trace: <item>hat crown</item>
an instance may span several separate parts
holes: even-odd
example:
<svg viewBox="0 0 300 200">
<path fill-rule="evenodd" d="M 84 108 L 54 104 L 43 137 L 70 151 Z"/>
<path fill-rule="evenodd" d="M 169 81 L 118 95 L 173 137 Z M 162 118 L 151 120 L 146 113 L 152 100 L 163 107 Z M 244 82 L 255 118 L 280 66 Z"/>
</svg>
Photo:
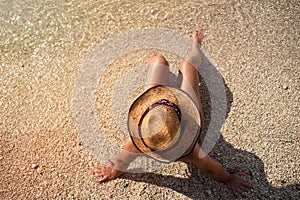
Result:
<svg viewBox="0 0 300 200">
<path fill-rule="evenodd" d="M 140 136 L 144 142 L 146 146 L 153 150 L 160 150 L 168 147 L 178 140 L 180 126 L 181 116 L 176 112 L 177 106 L 174 108 L 169 105 L 176 105 L 166 100 L 160 100 L 159 102 L 165 101 L 165 102 L 170 104 L 168 105 L 164 104 L 160 104 L 149 110 L 141 120 L 140 129 Z"/>
</svg>

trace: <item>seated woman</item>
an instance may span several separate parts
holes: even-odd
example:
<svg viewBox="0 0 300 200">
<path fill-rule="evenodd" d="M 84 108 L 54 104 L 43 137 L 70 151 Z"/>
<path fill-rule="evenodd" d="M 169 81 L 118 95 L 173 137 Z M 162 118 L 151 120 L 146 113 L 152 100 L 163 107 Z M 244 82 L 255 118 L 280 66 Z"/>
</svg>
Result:
<svg viewBox="0 0 300 200">
<path fill-rule="evenodd" d="M 123 149 L 116 159 L 114 163 L 110 161 L 110 166 L 96 166 L 93 172 L 96 177 L 102 177 L 96 182 L 105 182 L 119 177 L 138 156 L 147 155 L 161 162 L 172 162 L 179 161 L 191 163 L 197 167 L 206 171 L 216 180 L 226 183 L 229 189 L 235 194 L 243 194 L 252 186 L 241 178 L 242 172 L 231 174 L 227 171 L 219 164 L 214 161 L 210 156 L 203 152 L 197 142 L 203 126 L 203 115 L 200 97 L 199 80 L 198 70 L 193 65 L 199 65 L 201 61 L 198 55 L 198 46 L 202 44 L 203 34 L 199 30 L 195 30 L 193 37 L 193 43 L 191 52 L 187 59 L 184 60 L 179 69 L 179 75 L 182 79 L 179 89 L 167 86 L 169 81 L 169 67 L 168 63 L 164 57 L 160 55 L 155 55 L 149 58 L 148 69 L 147 82 L 145 86 L 145 92 L 137 98 L 131 106 L 128 117 L 128 126 L 130 137 L 125 144 Z"/>
</svg>

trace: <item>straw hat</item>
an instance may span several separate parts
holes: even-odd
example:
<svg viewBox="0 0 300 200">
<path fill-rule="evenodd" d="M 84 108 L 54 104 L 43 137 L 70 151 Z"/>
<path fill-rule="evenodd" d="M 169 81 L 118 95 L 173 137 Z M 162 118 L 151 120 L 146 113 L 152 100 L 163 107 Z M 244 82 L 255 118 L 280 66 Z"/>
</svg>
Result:
<svg viewBox="0 0 300 200">
<path fill-rule="evenodd" d="M 197 141 L 200 134 L 201 125 L 200 114 L 195 104 L 186 93 L 176 88 L 165 86 L 156 86 L 147 90 L 134 101 L 130 108 L 128 116 L 128 128 L 130 135 L 132 141 L 140 151 L 159 161 L 166 162 L 170 162 L 175 161 L 184 156 L 188 155 L 193 149 Z"/>
</svg>

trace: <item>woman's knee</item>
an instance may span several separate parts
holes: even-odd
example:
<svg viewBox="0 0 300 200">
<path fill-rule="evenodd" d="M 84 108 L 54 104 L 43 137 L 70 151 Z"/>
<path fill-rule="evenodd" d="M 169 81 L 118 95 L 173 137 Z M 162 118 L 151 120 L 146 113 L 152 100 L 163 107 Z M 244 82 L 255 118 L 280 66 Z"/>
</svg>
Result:
<svg viewBox="0 0 300 200">
<path fill-rule="evenodd" d="M 193 65 L 186 60 L 184 60 L 180 66 L 180 71 L 183 73 L 191 73 L 193 74 L 196 70 Z"/>
<path fill-rule="evenodd" d="M 157 54 L 152 56 L 149 58 L 148 64 L 158 64 L 165 65 L 169 65 L 167 61 L 164 56 L 160 55 L 161 54 Z"/>
</svg>

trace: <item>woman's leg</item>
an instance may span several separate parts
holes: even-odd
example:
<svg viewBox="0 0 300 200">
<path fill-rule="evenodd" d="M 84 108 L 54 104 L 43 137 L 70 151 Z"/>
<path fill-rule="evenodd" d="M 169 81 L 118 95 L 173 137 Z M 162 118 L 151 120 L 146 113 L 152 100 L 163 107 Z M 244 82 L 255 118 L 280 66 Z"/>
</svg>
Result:
<svg viewBox="0 0 300 200">
<path fill-rule="evenodd" d="M 201 45 L 203 39 L 203 35 L 200 31 L 196 30 L 194 33 L 193 38 L 193 42 L 191 51 L 189 55 L 183 62 L 180 67 L 179 75 L 183 77 L 180 78 L 182 78 L 181 89 L 188 93 L 189 95 L 193 100 L 197 106 L 200 112 L 202 125 L 204 123 L 203 120 L 203 115 L 201 101 L 199 82 L 199 76 L 198 67 L 200 66 L 201 58 L 199 52 L 199 45 Z"/>
<path fill-rule="evenodd" d="M 146 90 L 157 85 L 169 85 L 169 65 L 165 58 L 161 55 L 154 55 L 150 57 L 147 66 L 148 66 L 147 81 L 146 79 L 145 90 Z"/>
</svg>

